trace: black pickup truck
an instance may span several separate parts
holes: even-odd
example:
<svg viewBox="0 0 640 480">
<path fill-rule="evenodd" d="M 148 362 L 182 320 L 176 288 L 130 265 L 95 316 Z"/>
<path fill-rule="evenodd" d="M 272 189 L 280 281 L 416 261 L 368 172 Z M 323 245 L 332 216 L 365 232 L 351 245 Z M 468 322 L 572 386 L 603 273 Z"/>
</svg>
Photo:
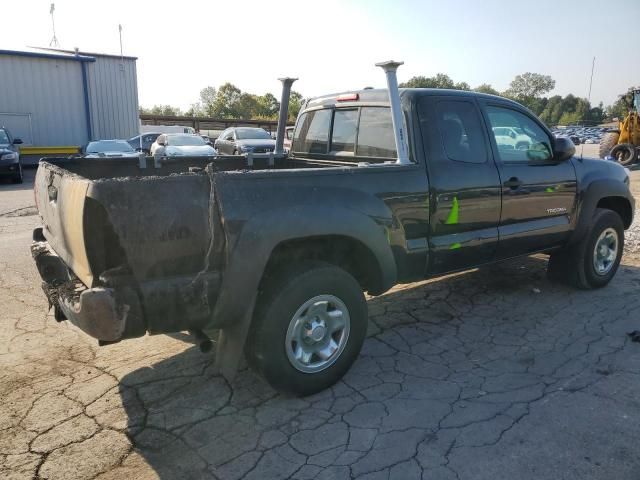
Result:
<svg viewBox="0 0 640 480">
<path fill-rule="evenodd" d="M 367 306 L 363 292 L 378 296 L 395 285 L 538 252 L 550 254 L 549 272 L 554 278 L 585 289 L 603 287 L 615 276 L 622 254 L 625 230 L 633 221 L 634 203 L 625 169 L 613 162 L 576 158 L 569 139 L 555 138 L 544 124 L 521 105 L 500 97 L 469 92 L 425 89 L 402 89 L 399 95 L 409 161 L 397 162 L 397 137 L 388 90 L 367 89 L 308 100 L 299 115 L 289 156 L 277 158 L 218 157 L 212 161 L 186 158 L 169 160 L 146 168 L 134 160 L 55 159 L 40 162 L 34 188 L 43 226 L 35 231 L 32 251 L 57 320 L 68 319 L 103 344 L 144 335 L 190 330 L 201 340 L 207 331 L 219 330 L 216 353 L 222 373 L 231 376 L 243 352 L 249 363 L 277 389 L 303 396 L 326 388 L 342 377 L 359 353 L 367 328 Z"/>
</svg>

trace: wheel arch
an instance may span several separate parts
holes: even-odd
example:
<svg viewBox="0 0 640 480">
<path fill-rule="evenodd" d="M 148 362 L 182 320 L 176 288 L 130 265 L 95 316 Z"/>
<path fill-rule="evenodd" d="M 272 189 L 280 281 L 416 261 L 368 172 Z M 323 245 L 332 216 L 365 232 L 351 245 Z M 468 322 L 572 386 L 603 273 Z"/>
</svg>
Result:
<svg viewBox="0 0 640 480">
<path fill-rule="evenodd" d="M 621 216 L 625 229 L 629 228 L 633 220 L 634 210 L 633 201 L 627 185 L 620 181 L 609 179 L 602 179 L 600 180 L 594 180 L 581 194 L 582 200 L 579 209 L 576 227 L 572 236 L 569 242 L 571 244 L 579 242 L 582 237 L 587 234 L 591 225 L 591 220 L 597 208 L 605 208 L 613 211 L 617 213 Z"/>
<path fill-rule="evenodd" d="M 260 282 L 261 287 L 270 274 L 278 269 L 286 263 L 291 261 L 318 260 L 343 268 L 359 282 L 363 290 L 375 295 L 382 293 L 389 288 L 389 284 L 379 260 L 370 248 L 360 240 L 352 236 L 331 234 L 294 238 L 282 241 L 275 246 L 271 253 Z"/>
<path fill-rule="evenodd" d="M 628 199 L 620 196 L 608 196 L 600 199 L 596 204 L 596 208 L 601 208 L 611 210 L 617 213 L 622 219 L 625 229 L 629 228 L 633 220 L 633 210 Z"/>
<path fill-rule="evenodd" d="M 223 327 L 251 315 L 256 294 L 265 277 L 265 272 L 279 261 L 295 259 L 318 259 L 344 267 L 372 294 L 381 294 L 397 282 L 397 266 L 386 235 L 386 228 L 364 214 L 345 208 L 336 208 L 333 204 L 327 212 L 321 207 L 309 207 L 292 216 L 291 209 L 278 209 L 255 216 L 245 223 L 236 238 L 228 239 L 227 245 L 233 247 L 229 252 L 221 286 L 211 323 L 212 328 Z M 252 297 L 252 301 L 238 302 L 237 297 L 239 291 L 247 292 L 247 297 Z M 366 261 L 366 265 L 353 262 L 357 260 Z"/>
</svg>

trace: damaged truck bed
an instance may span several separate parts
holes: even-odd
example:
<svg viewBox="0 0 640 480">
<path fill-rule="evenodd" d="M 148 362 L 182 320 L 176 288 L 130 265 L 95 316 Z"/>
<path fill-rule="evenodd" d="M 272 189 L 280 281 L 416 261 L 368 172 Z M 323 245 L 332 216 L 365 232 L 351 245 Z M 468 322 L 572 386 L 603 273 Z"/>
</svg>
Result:
<svg viewBox="0 0 640 480">
<path fill-rule="evenodd" d="M 549 275 L 581 288 L 605 287 L 615 274 L 623 251 L 624 231 L 633 222 L 634 204 L 626 171 L 612 162 L 573 158 L 574 146 L 568 139 L 557 138 L 527 110 L 511 100 L 469 92 L 422 89 L 397 90 L 390 76 L 389 90 L 368 89 L 313 99 L 305 104 L 297 121 L 290 155 L 266 158 L 236 156 L 207 159 L 187 158 L 134 160 L 114 159 L 49 159 L 40 163 L 35 182 L 35 195 L 43 226 L 35 230 L 32 249 L 48 299 L 59 320 L 67 319 L 104 344 L 143 335 L 189 330 L 204 347 L 208 346 L 207 330 L 219 329 L 215 358 L 224 376 L 232 376 L 244 351 L 249 364 L 279 390 L 301 395 L 311 394 L 338 382 L 357 357 L 367 331 L 367 307 L 363 292 L 378 296 L 397 283 L 409 282 L 532 253 L 550 253 Z M 521 149 L 508 148 L 497 133 L 506 124 L 526 131 L 530 142 Z M 381 64 L 390 75 L 398 63 Z"/>
</svg>

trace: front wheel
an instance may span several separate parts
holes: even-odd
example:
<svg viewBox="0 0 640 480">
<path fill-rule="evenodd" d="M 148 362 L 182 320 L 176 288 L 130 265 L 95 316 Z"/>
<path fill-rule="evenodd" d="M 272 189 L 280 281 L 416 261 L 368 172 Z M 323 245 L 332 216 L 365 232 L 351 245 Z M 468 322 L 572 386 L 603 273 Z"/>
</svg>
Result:
<svg viewBox="0 0 640 480">
<path fill-rule="evenodd" d="M 550 278 L 562 281 L 582 289 L 600 288 L 606 286 L 616 274 L 622 257 L 624 242 L 624 228 L 622 220 L 618 214 L 611 210 L 598 208 L 594 215 L 590 231 L 580 242 L 565 250 L 555 253 L 550 257 L 548 271 Z"/>
<path fill-rule="evenodd" d="M 360 285 L 349 273 L 333 265 L 315 261 L 302 263 L 294 268 L 283 269 L 266 280 L 267 286 L 259 294 L 256 310 L 245 348 L 246 355 L 250 365 L 265 377 L 274 388 L 282 392 L 303 396 L 315 393 L 333 385 L 344 375 L 358 356 L 366 334 L 368 317 L 366 302 Z"/>
</svg>

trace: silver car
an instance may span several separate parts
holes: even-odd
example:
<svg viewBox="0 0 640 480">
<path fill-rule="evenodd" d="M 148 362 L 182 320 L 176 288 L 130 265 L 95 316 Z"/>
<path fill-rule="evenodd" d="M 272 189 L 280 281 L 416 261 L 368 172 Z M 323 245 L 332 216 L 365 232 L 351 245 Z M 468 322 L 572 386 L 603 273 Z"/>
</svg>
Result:
<svg viewBox="0 0 640 480">
<path fill-rule="evenodd" d="M 88 143 L 86 147 L 83 150 L 84 158 L 137 158 L 138 154 L 126 140 L 100 140 Z"/>
<path fill-rule="evenodd" d="M 205 141 L 200 135 L 190 134 L 161 134 L 151 146 L 150 152 L 152 156 L 168 157 L 183 156 L 215 156 L 215 149 Z"/>
</svg>

